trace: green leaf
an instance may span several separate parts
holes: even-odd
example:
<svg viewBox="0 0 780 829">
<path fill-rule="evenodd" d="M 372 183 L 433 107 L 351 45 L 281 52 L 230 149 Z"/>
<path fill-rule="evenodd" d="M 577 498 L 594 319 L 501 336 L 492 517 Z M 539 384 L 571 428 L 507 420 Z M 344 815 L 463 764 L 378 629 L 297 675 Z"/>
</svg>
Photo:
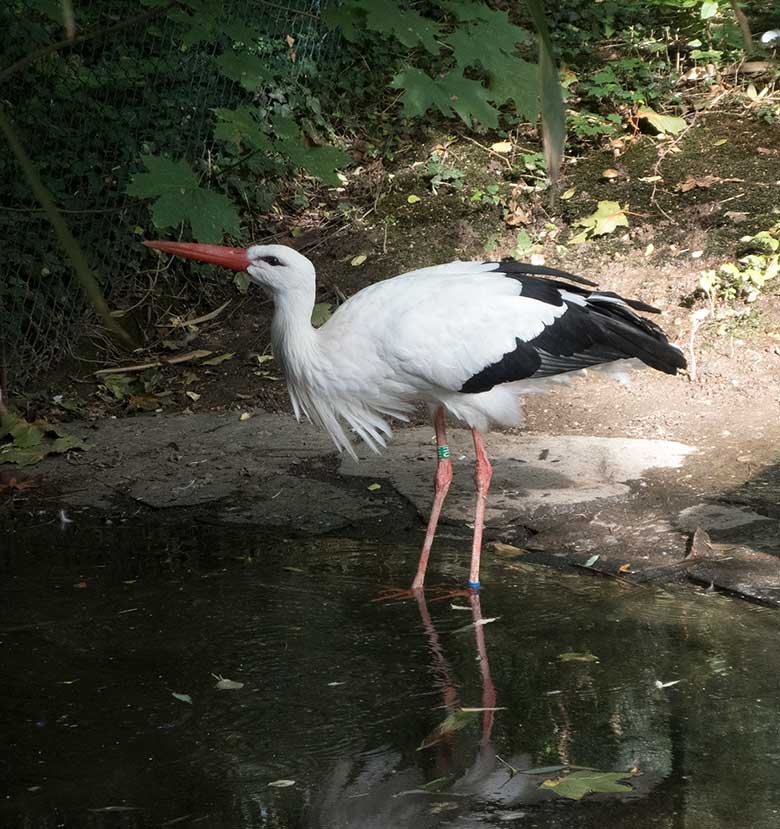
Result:
<svg viewBox="0 0 780 829">
<path fill-rule="evenodd" d="M 183 193 L 198 186 L 198 180 L 188 163 L 183 160 L 176 161 L 160 156 L 144 155 L 141 159 L 149 172 L 136 174 L 126 190 L 129 195 L 143 198 L 159 196 L 164 193 Z"/>
<path fill-rule="evenodd" d="M 190 224 L 193 236 L 198 242 L 213 243 L 221 242 L 226 232 L 237 237 L 240 233 L 239 213 L 227 196 L 201 188 L 195 175 L 188 163 L 183 160 L 177 161 L 155 156 L 143 156 L 142 160 L 150 172 L 137 174 L 127 188 L 128 194 L 143 197 L 158 197 L 151 207 L 152 220 L 158 229 L 173 227 L 187 220 Z"/>
<path fill-rule="evenodd" d="M 471 723 L 478 716 L 480 712 L 476 710 L 468 710 L 458 709 L 448 715 L 445 720 L 438 724 L 421 742 L 417 750 L 422 750 L 436 744 L 444 738 L 462 729 Z"/>
<path fill-rule="evenodd" d="M 467 54 L 475 55 L 480 49 L 483 53 L 497 49 L 508 54 L 514 53 L 517 44 L 530 44 L 531 38 L 527 31 L 510 23 L 507 12 L 492 9 L 483 3 L 463 2 L 456 1 L 440 3 L 455 13 L 459 20 L 470 25 L 458 27 L 454 34 L 460 36 L 453 38 L 451 34 L 446 40 L 453 48 L 458 66 L 469 66 L 475 63 L 463 63 Z M 490 44 L 490 50 L 485 50 L 485 44 Z M 458 55 L 459 50 L 463 50 L 462 56 Z M 477 62 L 482 62 L 481 58 L 477 56 Z"/>
<path fill-rule="evenodd" d="M 575 800 L 579 800 L 589 793 L 625 793 L 633 791 L 632 785 L 620 781 L 632 776 L 631 772 L 604 772 L 593 770 L 584 770 L 572 773 L 559 778 L 549 779 L 540 784 L 539 789 L 546 789 L 554 791 L 560 796 Z"/>
<path fill-rule="evenodd" d="M 438 55 L 440 47 L 436 39 L 440 26 L 428 18 L 424 17 L 412 10 L 403 10 L 392 0 L 383 0 L 379 3 L 374 0 L 358 0 L 358 4 L 366 11 L 366 26 L 374 31 L 393 36 L 404 45 L 411 48 L 421 43 L 427 51 L 434 55 Z"/>
<path fill-rule="evenodd" d="M 563 662 L 598 662 L 598 657 L 591 653 L 587 652 L 577 653 L 579 652 L 567 652 L 559 654 L 558 659 Z"/>
<path fill-rule="evenodd" d="M 216 64 L 220 72 L 225 76 L 241 84 L 243 88 L 251 92 L 255 91 L 257 87 L 271 80 L 275 74 L 268 67 L 267 60 L 257 55 L 246 52 L 227 52 L 216 58 Z"/>
<path fill-rule="evenodd" d="M 403 89 L 404 93 L 401 99 L 403 107 L 403 114 L 408 117 L 422 116 L 430 107 L 436 107 L 444 116 L 450 116 L 452 112 L 451 102 L 446 92 L 439 87 L 438 82 L 422 71 L 412 67 L 406 67 L 392 79 L 390 86 L 397 89 Z"/>
<path fill-rule="evenodd" d="M 220 243 L 226 233 L 236 237 L 240 235 L 240 223 L 238 211 L 230 199 L 222 194 L 199 188 L 190 192 L 187 201 L 185 218 L 189 221 L 193 236 L 197 241 L 207 243 Z"/>
<path fill-rule="evenodd" d="M 296 164 L 312 175 L 320 179 L 326 184 L 332 186 L 337 186 L 342 183 L 337 174 L 337 170 L 348 165 L 352 160 L 348 154 L 338 148 L 327 145 L 303 147 L 303 151 L 294 160 Z"/>
<path fill-rule="evenodd" d="M 574 244 L 585 240 L 589 235 L 596 236 L 611 233 L 619 226 L 628 226 L 628 219 L 619 203 L 614 201 L 599 201 L 597 210 L 589 216 L 577 221 L 575 225 L 585 227 L 583 231 L 571 240 Z"/>
<path fill-rule="evenodd" d="M 718 5 L 717 0 L 704 0 L 701 7 L 700 16 L 701 20 L 707 20 L 718 14 Z"/>
<path fill-rule="evenodd" d="M 254 149 L 271 149 L 272 143 L 255 118 L 252 110 L 248 107 L 239 107 L 233 110 L 222 108 L 215 108 L 214 112 L 218 120 L 214 133 L 215 137 L 228 143 L 234 143 L 239 149 L 242 145 Z"/>
<path fill-rule="evenodd" d="M 346 3 L 339 5 L 327 3 L 321 13 L 321 19 L 329 29 L 338 29 L 345 39 L 351 42 L 356 41 L 364 26 L 365 16 L 360 9 Z"/>
<path fill-rule="evenodd" d="M 0 463 L 13 463 L 19 466 L 27 466 L 35 464 L 50 454 L 59 454 L 74 449 L 87 449 L 86 445 L 81 439 L 67 434 L 58 426 L 42 421 L 30 423 L 9 413 L 0 416 L 0 442 L 5 438 L 5 443 L 0 443 Z"/>
<path fill-rule="evenodd" d="M 217 366 L 226 361 L 232 359 L 235 355 L 235 352 L 225 353 L 211 358 L 202 362 L 201 365 L 208 366 Z"/>
<path fill-rule="evenodd" d="M 323 325 L 332 315 L 332 304 L 324 302 L 315 304 L 312 311 L 311 319 L 311 323 L 313 327 L 317 328 Z"/>
<path fill-rule="evenodd" d="M 539 100 L 540 74 L 537 65 L 515 57 L 504 57 L 500 67 L 494 62 L 488 60 L 486 67 L 489 77 L 490 100 L 499 105 L 511 100 L 514 104 L 517 114 L 531 123 L 535 123 L 540 115 Z"/>
<path fill-rule="evenodd" d="M 677 134 L 686 128 L 687 124 L 684 118 L 675 116 L 667 116 L 659 114 L 649 107 L 643 107 L 638 110 L 638 117 L 646 120 L 661 133 L 673 134 Z"/>
<path fill-rule="evenodd" d="M 439 80 L 440 88 L 448 94 L 451 107 L 460 117 L 468 127 L 472 127 L 472 119 L 494 130 L 498 125 L 499 111 L 487 102 L 491 94 L 481 82 L 464 77 L 461 71 L 452 71 Z"/>
</svg>

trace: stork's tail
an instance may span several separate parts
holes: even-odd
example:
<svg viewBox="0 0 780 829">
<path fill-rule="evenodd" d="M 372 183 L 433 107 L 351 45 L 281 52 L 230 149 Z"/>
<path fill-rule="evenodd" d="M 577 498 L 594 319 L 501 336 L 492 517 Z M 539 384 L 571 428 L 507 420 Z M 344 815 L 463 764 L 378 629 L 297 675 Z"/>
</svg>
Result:
<svg viewBox="0 0 780 829">
<path fill-rule="evenodd" d="M 589 309 L 598 315 L 601 328 L 606 340 L 604 344 L 620 352 L 627 357 L 636 357 L 648 366 L 672 375 L 687 367 L 687 362 L 681 349 L 669 342 L 667 335 L 657 324 L 634 313 L 631 309 L 635 308 L 646 312 L 659 313 L 658 309 L 636 300 L 627 300 L 611 292 L 595 292 L 588 295 L 586 301 Z"/>
</svg>

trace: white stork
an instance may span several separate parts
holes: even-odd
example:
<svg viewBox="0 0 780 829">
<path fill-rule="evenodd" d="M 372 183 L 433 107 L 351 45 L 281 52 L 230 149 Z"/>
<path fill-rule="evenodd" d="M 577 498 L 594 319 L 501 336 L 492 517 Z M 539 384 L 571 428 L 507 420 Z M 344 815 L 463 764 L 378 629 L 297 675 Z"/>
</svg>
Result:
<svg viewBox="0 0 780 829">
<path fill-rule="evenodd" d="M 492 426 L 513 427 L 522 422 L 519 396 L 550 377 L 632 358 L 671 375 L 687 365 L 682 351 L 669 342 L 660 327 L 630 310 L 657 312 L 650 305 L 580 286 L 596 286 L 581 277 L 550 268 L 514 262 L 453 262 L 414 271 L 367 286 L 342 304 L 325 324 L 315 330 L 310 322 L 315 299 L 315 267 L 306 257 L 284 245 L 256 245 L 246 249 L 175 242 L 149 241 L 145 245 L 167 253 L 248 273 L 250 280 L 267 291 L 274 301 L 272 343 L 274 355 L 284 369 L 295 416 L 303 415 L 326 430 L 338 448 L 356 457 L 345 424 L 376 452 L 391 434 L 388 417 L 406 420 L 418 401 L 426 402 L 433 416 L 438 456 L 433 506 L 412 590 L 421 590 L 440 512 L 453 475 L 445 428 L 445 412 L 470 426 L 476 453 L 476 506 L 469 586 L 477 590 L 486 497 L 492 473 L 481 434 Z"/>
</svg>

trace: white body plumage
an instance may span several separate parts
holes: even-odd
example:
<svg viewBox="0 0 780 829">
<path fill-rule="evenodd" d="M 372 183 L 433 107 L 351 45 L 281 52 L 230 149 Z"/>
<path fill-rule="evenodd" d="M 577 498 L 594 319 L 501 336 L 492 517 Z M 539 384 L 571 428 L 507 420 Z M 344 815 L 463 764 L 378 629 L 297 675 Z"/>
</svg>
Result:
<svg viewBox="0 0 780 829">
<path fill-rule="evenodd" d="M 281 246 L 257 246 L 248 250 L 249 259 L 261 262 L 264 255 L 284 264 L 284 278 L 271 279 L 262 266 L 248 268 L 251 278 L 271 293 L 276 304 L 271 337 L 274 354 L 284 368 L 294 411 L 323 427 L 341 450 L 355 454 L 344 423 L 375 451 L 391 433 L 387 417 L 405 419 L 419 400 L 434 409 L 441 405 L 450 415 L 483 432 L 493 425 L 512 427 L 522 422 L 519 395 L 584 366 L 576 365 L 533 377 L 508 378 L 474 394 L 462 391 L 465 384 L 487 367 L 498 363 L 521 343 L 531 343 L 557 322 L 564 325 L 566 313 L 586 307 L 588 293 L 532 276 L 508 275 L 501 262 L 456 262 L 420 269 L 366 287 L 340 306 L 322 327 L 314 330 L 309 322 L 315 299 L 315 273 L 310 261 L 296 252 Z M 545 300 L 538 290 L 529 291 L 529 279 L 555 286 L 557 305 Z M 618 297 L 601 295 L 603 304 L 619 305 L 630 314 L 626 303 Z M 616 361 L 588 360 L 588 366 Z M 636 354 L 624 353 L 614 357 L 632 359 Z"/>
<path fill-rule="evenodd" d="M 477 590 L 484 515 L 491 470 L 481 433 L 492 425 L 513 426 L 521 422 L 519 395 L 543 384 L 589 367 L 615 366 L 633 358 L 672 375 L 685 366 L 685 358 L 658 326 L 631 310 L 655 311 L 641 302 L 579 286 L 594 284 L 566 272 L 514 262 L 456 262 L 422 269 L 369 286 L 345 302 L 321 328 L 314 330 L 310 321 L 315 299 L 315 270 L 310 260 L 284 245 L 257 245 L 247 249 L 174 242 L 146 242 L 158 250 L 247 272 L 252 280 L 271 294 L 275 307 L 272 328 L 273 353 L 284 368 L 294 412 L 324 427 L 339 448 L 356 457 L 345 424 L 377 452 L 390 434 L 389 417 L 405 419 L 418 401 L 426 402 L 433 412 L 438 456 L 433 507 L 412 590 L 421 591 L 440 511 L 453 474 L 445 428 L 445 412 L 471 426 L 476 455 L 475 475 L 476 501 L 469 588 Z"/>
</svg>

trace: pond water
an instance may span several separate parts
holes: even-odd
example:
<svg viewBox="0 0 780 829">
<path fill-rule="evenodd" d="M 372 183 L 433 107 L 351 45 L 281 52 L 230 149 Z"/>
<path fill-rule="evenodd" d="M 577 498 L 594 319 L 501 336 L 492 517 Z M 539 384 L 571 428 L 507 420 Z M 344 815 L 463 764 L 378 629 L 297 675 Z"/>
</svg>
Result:
<svg viewBox="0 0 780 829">
<path fill-rule="evenodd" d="M 374 601 L 388 588 L 407 586 L 415 568 L 417 549 L 334 538 L 267 542 L 252 530 L 212 527 L 88 527 L 76 523 L 3 530 L 0 717 L 3 737 L 1 826 L 33 827 L 180 826 L 390 829 L 396 827 L 774 827 L 780 825 L 780 614 L 714 594 L 635 587 L 486 554 L 481 595 L 447 595 L 466 579 L 468 545 L 442 537 L 432 557 L 431 589 L 423 600 Z M 630 791 L 589 795 L 577 802 L 542 784 L 576 772 L 572 765 L 623 774 Z M 244 687 L 218 689 L 220 675 Z"/>
</svg>

